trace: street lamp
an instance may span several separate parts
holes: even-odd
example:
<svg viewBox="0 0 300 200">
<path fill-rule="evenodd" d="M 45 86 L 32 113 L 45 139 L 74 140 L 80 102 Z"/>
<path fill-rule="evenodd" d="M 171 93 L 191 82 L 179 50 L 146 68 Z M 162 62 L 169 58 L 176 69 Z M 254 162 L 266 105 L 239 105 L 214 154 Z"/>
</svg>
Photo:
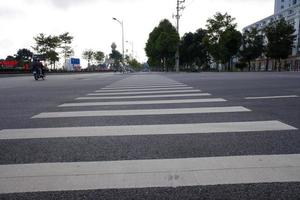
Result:
<svg viewBox="0 0 300 200">
<path fill-rule="evenodd" d="M 122 60 L 124 64 L 124 54 L 125 56 L 124 51 L 124 28 L 123 21 L 121 21 L 114 17 L 113 20 L 117 21 L 121 26 L 122 28 Z"/>
</svg>

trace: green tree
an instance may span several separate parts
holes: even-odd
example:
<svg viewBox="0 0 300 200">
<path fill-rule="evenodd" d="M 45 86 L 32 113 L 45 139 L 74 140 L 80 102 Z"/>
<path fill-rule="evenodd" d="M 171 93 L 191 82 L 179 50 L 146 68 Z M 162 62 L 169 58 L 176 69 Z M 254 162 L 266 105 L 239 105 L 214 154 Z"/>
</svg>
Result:
<svg viewBox="0 0 300 200">
<path fill-rule="evenodd" d="M 90 49 L 88 50 L 86 50 L 84 51 L 82 56 L 84 57 L 82 58 L 88 61 L 88 67 L 90 67 L 90 65 L 94 57 L 94 51 Z"/>
<path fill-rule="evenodd" d="M 266 48 L 266 54 L 267 58 L 275 59 L 275 70 L 281 70 L 281 60 L 284 59 L 288 58 L 288 56 L 292 54 L 292 49 L 294 46 L 294 41 L 296 37 L 296 35 L 294 35 L 295 31 L 294 26 L 290 24 L 283 18 L 281 18 L 281 19 L 270 24 L 264 29 L 264 32 L 266 36 L 268 42 Z M 277 68 L 277 63 L 279 63 L 278 67 Z"/>
<path fill-rule="evenodd" d="M 94 56 L 93 54 L 94 60 L 96 60 L 97 64 L 101 64 L 103 61 L 105 57 L 104 53 L 101 51 L 98 51 L 94 52 Z"/>
<path fill-rule="evenodd" d="M 166 19 L 161 21 L 159 25 L 153 29 L 153 31 L 149 34 L 149 38 L 146 44 L 145 50 L 147 55 L 149 59 L 149 63 L 154 64 L 159 64 L 160 69 L 166 71 L 164 70 L 168 71 L 170 66 L 174 66 L 175 62 L 175 54 L 180 40 L 179 35 L 175 27 Z"/>
<path fill-rule="evenodd" d="M 23 48 L 24 49 L 20 49 L 18 50 L 16 56 L 15 54 L 16 59 L 18 62 L 18 67 L 22 67 L 25 65 L 23 64 L 28 64 L 28 66 L 31 62 L 32 56 L 33 58 L 33 54 L 30 50 Z"/>
<path fill-rule="evenodd" d="M 259 34 L 259 33 L 256 28 L 254 28 L 250 30 L 245 30 L 243 34 L 242 41 L 242 47 L 239 53 L 242 62 L 248 63 L 249 71 L 251 71 L 251 61 L 256 59 L 261 56 L 264 50 L 264 39 L 262 34 Z"/>
<path fill-rule="evenodd" d="M 227 70 L 231 70 L 232 60 L 233 56 L 237 55 L 238 52 L 240 48 L 242 41 L 242 34 L 234 28 L 233 27 L 229 27 L 231 28 L 226 29 L 221 35 L 219 43 L 220 43 L 220 50 L 222 53 L 220 57 L 221 58 L 221 62 L 222 64 L 226 64 L 227 62 Z"/>
<path fill-rule="evenodd" d="M 181 66 L 185 66 L 183 67 L 188 68 L 191 70 L 196 70 L 191 68 L 194 66 L 198 66 L 198 67 L 202 66 L 206 67 L 209 61 L 209 59 L 208 52 L 206 47 L 203 43 L 203 38 L 204 38 L 206 34 L 206 30 L 200 29 L 193 33 L 186 33 L 182 38 L 180 44 L 180 58 Z"/>
<path fill-rule="evenodd" d="M 120 69 L 123 57 L 121 53 L 117 50 L 116 51 L 117 47 L 115 43 L 112 43 L 111 47 L 112 51 L 109 55 L 109 58 L 113 60 L 114 62 L 113 61 L 113 66 L 114 70 L 118 70 Z"/>
<path fill-rule="evenodd" d="M 59 62 L 59 55 L 57 52 L 57 48 L 60 47 L 61 43 L 61 41 L 59 37 L 57 36 L 51 36 L 53 35 L 46 36 L 45 34 L 41 33 L 35 37 L 34 38 L 36 44 L 33 48 L 37 53 L 43 55 L 43 57 L 52 64 L 54 69 L 55 69 L 55 65 L 58 60 Z"/>
<path fill-rule="evenodd" d="M 60 35 L 59 34 L 60 44 L 61 42 L 60 47 L 62 50 L 61 54 L 62 53 L 65 61 L 65 65 L 66 63 L 67 58 L 68 58 L 74 54 L 74 51 L 71 46 L 72 42 L 74 38 L 74 37 L 69 34 L 69 32 L 65 32 L 67 33 L 64 33 Z"/>
<path fill-rule="evenodd" d="M 233 55 L 239 49 L 238 44 L 238 40 L 234 40 L 234 35 L 239 37 L 239 33 L 236 30 L 237 25 L 234 21 L 236 20 L 226 13 L 222 14 L 218 12 L 213 17 L 208 19 L 206 25 L 207 29 L 207 33 L 203 40 L 204 43 L 208 49 L 209 53 L 218 66 L 219 63 L 225 64 L 226 63 L 230 63 L 229 60 Z M 232 42 L 235 44 L 230 44 Z"/>
</svg>

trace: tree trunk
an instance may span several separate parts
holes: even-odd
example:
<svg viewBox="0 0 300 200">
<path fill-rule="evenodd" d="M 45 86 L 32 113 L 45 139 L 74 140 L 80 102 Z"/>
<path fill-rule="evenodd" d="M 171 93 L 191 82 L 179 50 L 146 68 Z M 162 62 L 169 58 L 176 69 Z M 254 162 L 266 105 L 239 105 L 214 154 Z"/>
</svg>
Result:
<svg viewBox="0 0 300 200">
<path fill-rule="evenodd" d="M 251 61 L 250 60 L 248 61 L 249 73 L 251 70 Z"/>
<path fill-rule="evenodd" d="M 266 65 L 265 70 L 268 71 L 269 71 L 268 66 L 269 68 L 269 58 L 267 58 L 266 63 Z"/>
</svg>

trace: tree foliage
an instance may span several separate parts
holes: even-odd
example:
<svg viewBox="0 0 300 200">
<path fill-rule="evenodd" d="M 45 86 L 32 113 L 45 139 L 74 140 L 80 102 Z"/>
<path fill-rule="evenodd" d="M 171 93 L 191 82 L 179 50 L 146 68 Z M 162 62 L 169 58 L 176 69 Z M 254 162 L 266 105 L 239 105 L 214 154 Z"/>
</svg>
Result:
<svg viewBox="0 0 300 200">
<path fill-rule="evenodd" d="M 296 35 L 294 35 L 295 31 L 294 26 L 290 24 L 283 18 L 282 18 L 278 21 L 276 21 L 268 25 L 264 30 L 264 32 L 266 36 L 268 42 L 266 46 L 266 56 L 269 58 L 275 59 L 279 64 L 279 70 L 281 69 L 280 60 L 288 58 L 289 55 L 291 55 L 292 49 L 294 45 L 294 41 L 296 37 Z"/>
<path fill-rule="evenodd" d="M 95 51 L 93 55 L 95 62 L 96 60 L 97 64 L 101 64 L 103 61 L 105 57 L 104 53 L 101 51 L 96 51 L 96 53 Z"/>
<path fill-rule="evenodd" d="M 88 68 L 90 66 L 92 61 L 94 57 L 93 58 L 94 54 L 94 51 L 90 49 L 89 50 L 85 50 L 82 55 L 83 59 L 87 60 L 88 62 Z"/>
<path fill-rule="evenodd" d="M 180 44 L 180 58 L 181 66 L 187 67 L 188 69 L 193 70 L 193 66 L 199 66 L 197 67 L 203 66 L 207 66 L 209 61 L 209 57 L 207 49 L 203 42 L 203 39 L 206 35 L 206 30 L 200 29 L 195 32 L 196 33 L 192 33 L 190 32 L 185 34 L 182 38 Z"/>
<path fill-rule="evenodd" d="M 261 56 L 264 50 L 264 38 L 262 34 L 259 34 L 259 33 L 256 28 L 254 28 L 250 30 L 245 30 L 243 34 L 242 41 L 242 46 L 240 51 L 239 54 L 242 62 L 248 63 L 249 71 L 251 70 L 251 65 L 250 63 L 251 61 L 256 59 Z"/>
<path fill-rule="evenodd" d="M 237 25 L 234 21 L 236 20 L 226 13 L 222 14 L 218 12 L 211 18 L 207 20 L 207 33 L 203 40 L 210 54 L 216 63 L 220 63 L 224 64 L 229 63 L 230 68 L 230 61 L 232 57 L 236 54 L 240 46 L 241 33 L 236 30 Z"/>
<path fill-rule="evenodd" d="M 150 65 L 155 65 L 162 71 L 168 70 L 170 66 L 174 66 L 175 60 L 175 55 L 180 39 L 176 29 L 171 23 L 171 22 L 166 19 L 165 19 L 160 22 L 158 26 L 154 28 L 152 32 L 149 35 L 148 41 L 147 41 L 145 49 L 147 55 L 149 59 L 148 61 Z"/>
</svg>

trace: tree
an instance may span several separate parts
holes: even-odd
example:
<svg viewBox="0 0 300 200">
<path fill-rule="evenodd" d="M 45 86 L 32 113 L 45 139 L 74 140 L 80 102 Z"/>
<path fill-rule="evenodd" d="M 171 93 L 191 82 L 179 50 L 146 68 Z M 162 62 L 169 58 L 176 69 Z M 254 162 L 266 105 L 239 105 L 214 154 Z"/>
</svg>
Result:
<svg viewBox="0 0 300 200">
<path fill-rule="evenodd" d="M 39 54 L 40 54 L 48 61 L 54 66 L 53 68 L 55 69 L 55 64 L 58 60 L 59 62 L 59 55 L 57 52 L 57 48 L 60 47 L 61 43 L 60 37 L 58 36 L 51 36 L 53 35 L 46 36 L 42 33 L 41 32 L 38 36 L 34 37 L 35 43 L 36 41 L 36 46 L 32 48 Z"/>
<path fill-rule="evenodd" d="M 251 70 L 251 61 L 256 59 L 261 56 L 264 50 L 264 40 L 263 35 L 259 34 L 256 28 L 254 28 L 250 30 L 246 30 L 243 34 L 242 39 L 242 47 L 239 53 L 240 57 L 241 57 L 241 61 L 248 63 L 249 71 Z"/>
<path fill-rule="evenodd" d="M 218 12 L 211 18 L 207 20 L 207 33 L 203 40 L 204 43 L 208 49 L 209 53 L 217 64 L 222 63 L 222 64 L 229 63 L 230 68 L 230 64 L 229 60 L 233 55 L 239 49 L 238 44 L 238 39 L 240 38 L 234 39 L 240 35 L 236 29 L 237 24 L 233 22 L 236 20 L 226 13 L 222 14 Z M 233 42 L 233 44 L 230 43 Z"/>
<path fill-rule="evenodd" d="M 222 53 L 220 57 L 221 58 L 221 62 L 222 64 L 226 64 L 227 62 L 227 70 L 231 70 L 232 60 L 233 56 L 235 56 L 238 52 L 240 48 L 241 44 L 242 34 L 234 28 L 233 27 L 229 27 L 231 28 L 226 29 L 221 35 L 219 43 L 220 43 L 220 49 Z"/>
<path fill-rule="evenodd" d="M 160 69 L 167 70 L 167 72 L 169 68 L 172 64 L 174 67 L 175 55 L 176 51 L 180 40 L 179 35 L 175 27 L 166 19 L 161 21 L 159 25 L 153 29 L 153 31 L 149 34 L 149 38 L 146 44 L 145 50 L 151 64 L 152 63 L 159 64 Z"/>
<path fill-rule="evenodd" d="M 93 59 L 94 54 L 93 50 L 89 49 L 90 50 L 85 50 L 83 53 L 83 58 L 88 61 L 88 67 L 90 67 L 91 62 Z"/>
<path fill-rule="evenodd" d="M 296 35 L 294 35 L 295 31 L 294 26 L 290 24 L 283 18 L 279 20 L 269 24 L 264 30 L 264 32 L 266 36 L 268 42 L 266 48 L 266 54 L 267 58 L 275 59 L 275 69 L 280 71 L 281 69 L 281 59 L 286 59 L 292 53 L 292 49 L 294 46 L 294 41 L 296 37 Z M 277 66 L 277 61 L 279 64 L 278 69 Z"/>
<path fill-rule="evenodd" d="M 121 64 L 120 64 L 122 61 L 123 57 L 121 53 L 117 50 L 116 51 L 117 45 L 114 43 L 112 43 L 111 48 L 112 48 L 112 52 L 109 54 L 109 58 L 113 60 L 114 61 L 113 66 L 114 70 L 118 70 L 121 66 Z"/>
<path fill-rule="evenodd" d="M 15 61 L 16 59 L 14 56 L 8 55 L 5 60 L 8 61 Z"/>
<path fill-rule="evenodd" d="M 64 33 L 60 35 L 59 34 L 60 44 L 61 42 L 60 48 L 62 49 L 62 53 L 66 64 L 67 57 L 68 59 L 70 56 L 74 54 L 74 51 L 70 45 L 71 45 L 74 38 L 72 38 L 74 37 L 69 35 L 69 32 L 65 32 L 67 33 Z"/>
<path fill-rule="evenodd" d="M 180 59 L 181 65 L 191 69 L 195 65 L 199 67 L 204 65 L 205 67 L 209 61 L 209 59 L 208 52 L 206 47 L 203 43 L 203 38 L 204 38 L 206 34 L 206 30 L 200 29 L 193 33 L 186 33 L 182 38 L 180 44 Z"/>
<path fill-rule="evenodd" d="M 28 67 L 30 63 L 33 56 L 33 54 L 30 50 L 23 48 L 24 49 L 19 49 L 16 55 L 15 54 L 16 59 L 18 62 L 18 67 L 23 67 L 25 63 L 26 64 L 27 64 Z"/>
<path fill-rule="evenodd" d="M 103 61 L 105 57 L 104 53 L 101 51 L 98 51 L 94 52 L 94 56 L 93 54 L 94 60 L 96 60 L 97 64 L 101 64 Z"/>
</svg>

